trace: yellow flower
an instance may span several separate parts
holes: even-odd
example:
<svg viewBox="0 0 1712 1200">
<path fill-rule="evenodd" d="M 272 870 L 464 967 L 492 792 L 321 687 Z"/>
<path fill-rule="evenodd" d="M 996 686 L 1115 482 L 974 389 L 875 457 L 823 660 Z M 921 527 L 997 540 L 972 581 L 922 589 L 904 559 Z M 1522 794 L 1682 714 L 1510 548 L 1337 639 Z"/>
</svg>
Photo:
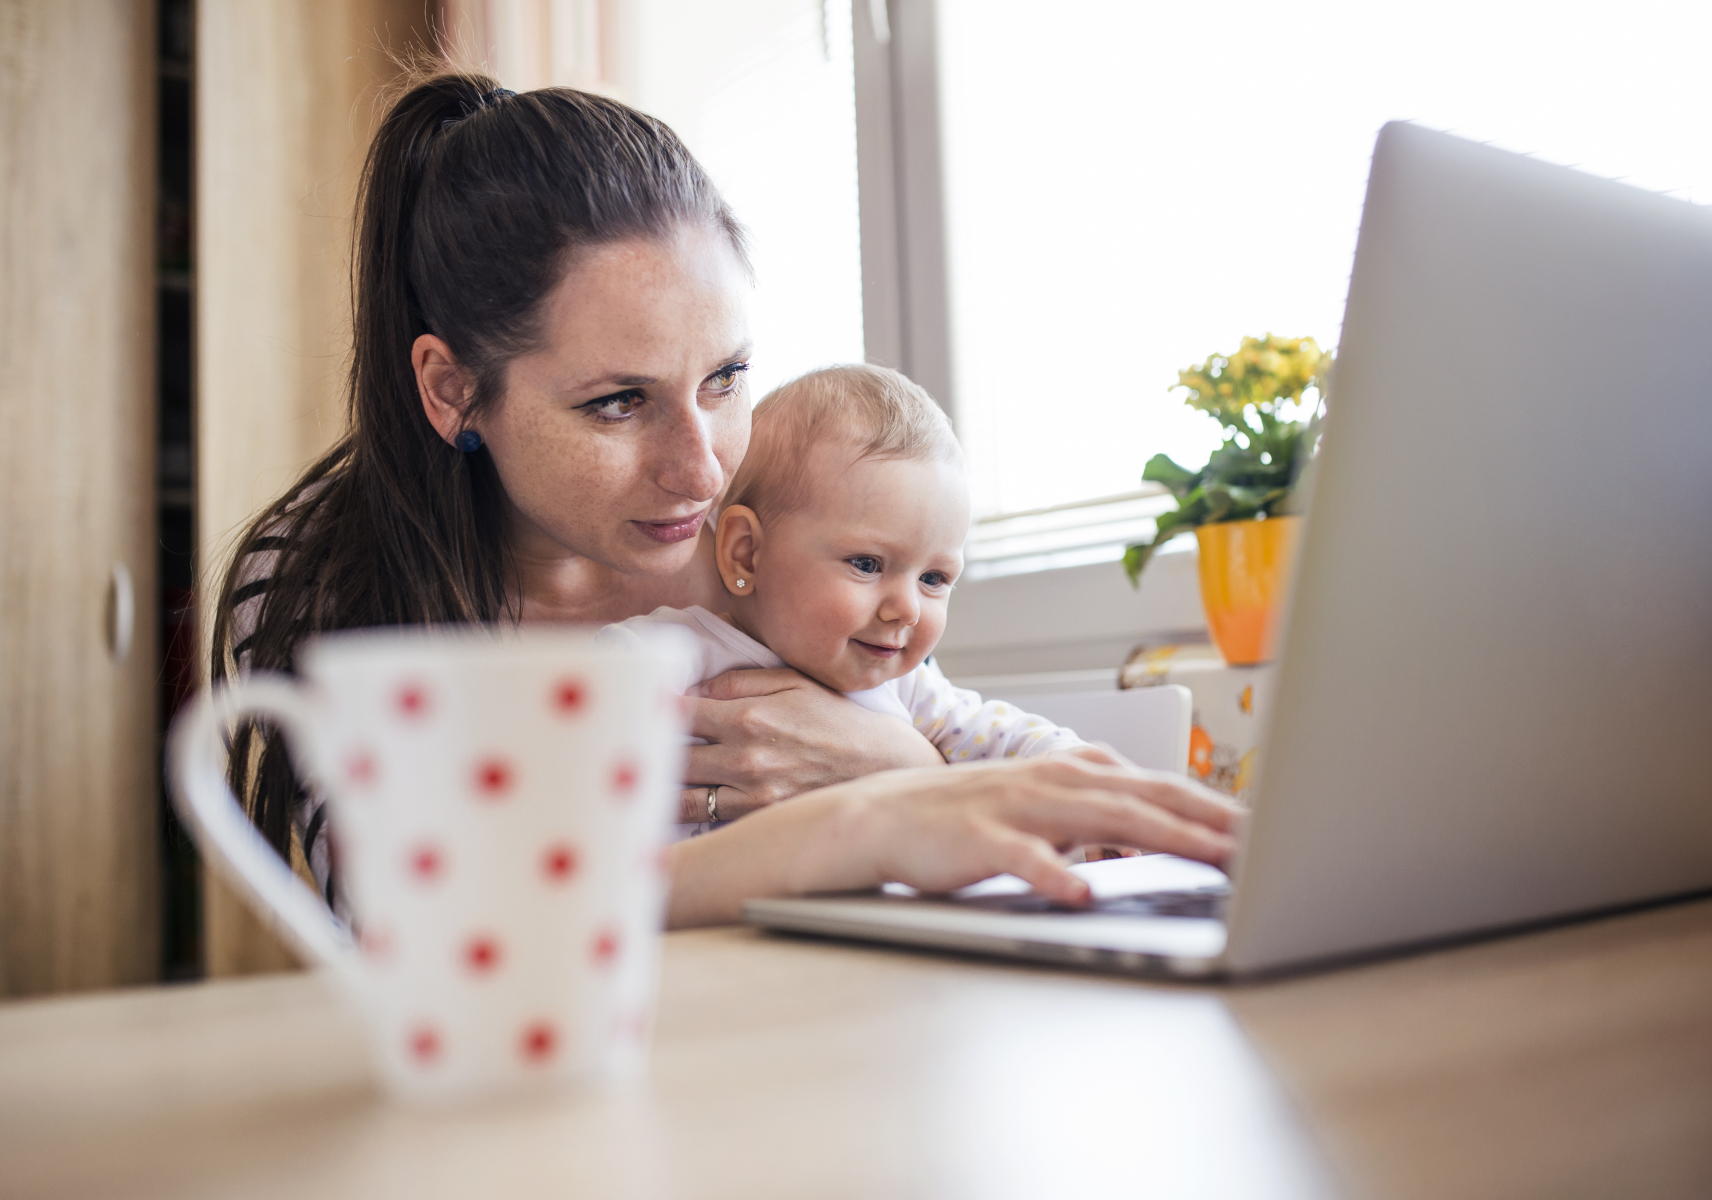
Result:
<svg viewBox="0 0 1712 1200">
<path fill-rule="evenodd" d="M 1284 339 L 1268 334 L 1261 338 L 1245 337 L 1237 351 L 1228 355 L 1213 354 L 1204 363 L 1178 372 L 1178 386 L 1187 392 L 1187 404 L 1210 414 L 1226 425 L 1241 425 L 1244 411 L 1251 405 L 1273 411 L 1281 401 L 1298 401 L 1305 388 L 1317 385 L 1328 359 L 1312 338 Z"/>
</svg>

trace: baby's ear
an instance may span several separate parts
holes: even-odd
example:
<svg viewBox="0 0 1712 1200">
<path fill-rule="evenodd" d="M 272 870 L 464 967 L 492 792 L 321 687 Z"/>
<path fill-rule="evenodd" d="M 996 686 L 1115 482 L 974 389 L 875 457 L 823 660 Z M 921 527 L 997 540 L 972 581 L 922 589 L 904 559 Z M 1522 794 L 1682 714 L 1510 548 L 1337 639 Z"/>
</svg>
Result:
<svg viewBox="0 0 1712 1200">
<path fill-rule="evenodd" d="M 753 509 L 742 505 L 731 505 L 721 511 L 716 531 L 716 563 L 725 588 L 733 596 L 749 596 L 756 592 L 756 558 L 763 534 L 760 519 Z"/>
</svg>

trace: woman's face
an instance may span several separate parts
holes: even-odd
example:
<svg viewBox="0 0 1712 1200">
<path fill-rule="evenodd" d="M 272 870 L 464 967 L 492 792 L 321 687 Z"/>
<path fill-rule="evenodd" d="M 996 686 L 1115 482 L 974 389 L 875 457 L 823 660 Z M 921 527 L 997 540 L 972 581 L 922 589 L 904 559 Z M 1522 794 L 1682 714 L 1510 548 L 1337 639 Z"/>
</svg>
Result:
<svg viewBox="0 0 1712 1200">
<path fill-rule="evenodd" d="M 745 454 L 750 434 L 750 407 L 744 373 L 752 350 L 746 305 L 751 282 L 724 234 L 687 227 L 668 239 L 630 241 L 582 250 L 544 304 L 542 345 L 510 363 L 503 396 L 469 422 L 487 444 L 510 503 L 514 553 L 526 561 L 582 556 L 629 575 L 666 576 L 684 569 L 693 556 L 702 525 Z"/>
</svg>

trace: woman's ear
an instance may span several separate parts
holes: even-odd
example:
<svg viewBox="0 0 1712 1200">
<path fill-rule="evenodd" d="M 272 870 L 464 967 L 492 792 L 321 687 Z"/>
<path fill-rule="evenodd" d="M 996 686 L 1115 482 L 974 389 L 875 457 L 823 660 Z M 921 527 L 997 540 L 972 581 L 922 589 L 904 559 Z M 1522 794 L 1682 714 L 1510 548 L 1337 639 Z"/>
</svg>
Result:
<svg viewBox="0 0 1712 1200">
<path fill-rule="evenodd" d="M 464 428 L 464 413 L 473 390 L 467 375 L 443 340 L 431 334 L 424 334 L 417 338 L 412 349 L 412 365 L 426 416 L 443 440 L 452 446 Z"/>
<path fill-rule="evenodd" d="M 763 535 L 761 523 L 755 511 L 743 505 L 731 505 L 720 511 L 716 533 L 716 563 L 725 587 L 733 596 L 750 596 L 756 591 L 756 559 Z"/>
</svg>

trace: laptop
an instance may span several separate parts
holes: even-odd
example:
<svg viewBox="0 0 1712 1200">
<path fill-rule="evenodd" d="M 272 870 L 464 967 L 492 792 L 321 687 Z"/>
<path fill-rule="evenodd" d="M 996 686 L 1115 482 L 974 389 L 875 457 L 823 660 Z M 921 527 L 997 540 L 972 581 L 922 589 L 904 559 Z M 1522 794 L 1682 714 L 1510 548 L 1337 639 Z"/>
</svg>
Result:
<svg viewBox="0 0 1712 1200">
<path fill-rule="evenodd" d="M 1084 865 L 1097 899 L 1090 911 L 1064 911 L 1002 876 L 948 898 L 886 892 L 749 902 L 748 920 L 775 929 L 1187 978 L 1243 978 L 1462 939 L 1712 891 L 1712 211 L 1401 122 L 1382 129 L 1374 154 L 1326 425 L 1282 639 L 1253 809 L 1230 875 L 1160 854 Z"/>
</svg>

